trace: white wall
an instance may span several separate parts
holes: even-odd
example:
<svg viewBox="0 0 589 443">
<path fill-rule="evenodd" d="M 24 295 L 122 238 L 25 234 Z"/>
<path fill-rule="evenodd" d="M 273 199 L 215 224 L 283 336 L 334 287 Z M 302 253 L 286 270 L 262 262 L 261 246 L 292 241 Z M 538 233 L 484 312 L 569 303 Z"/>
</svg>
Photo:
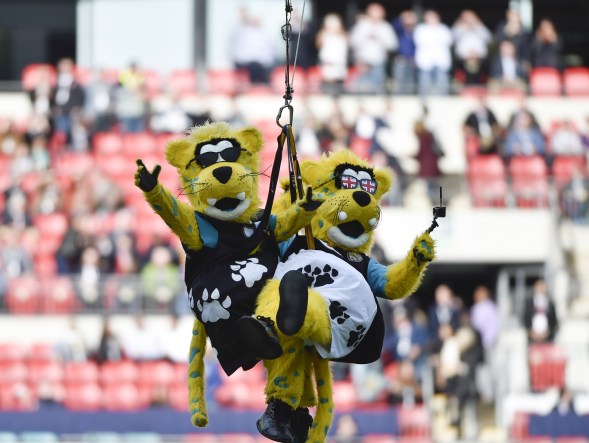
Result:
<svg viewBox="0 0 589 443">
<path fill-rule="evenodd" d="M 155 69 L 165 74 L 173 69 L 194 67 L 193 0 L 79 0 L 77 7 L 77 61 L 82 66 L 92 68 L 125 68 L 130 62 L 135 61 L 142 67 Z"/>
</svg>

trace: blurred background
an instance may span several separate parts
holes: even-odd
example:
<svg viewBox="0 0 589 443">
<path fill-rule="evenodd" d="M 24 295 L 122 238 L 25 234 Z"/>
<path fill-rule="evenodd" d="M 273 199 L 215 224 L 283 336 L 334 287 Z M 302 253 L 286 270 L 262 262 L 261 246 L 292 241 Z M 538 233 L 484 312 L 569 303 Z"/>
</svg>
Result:
<svg viewBox="0 0 589 443">
<path fill-rule="evenodd" d="M 438 254 L 418 292 L 404 302 L 382 302 L 388 332 L 380 361 L 363 367 L 334 364 L 336 418 L 327 440 L 336 443 L 382 443 L 455 441 L 589 443 L 589 177 L 589 3 L 583 0 L 491 0 L 307 1 L 301 22 L 302 1 L 294 0 L 292 52 L 300 39 L 294 79 L 295 132 L 299 154 L 306 158 L 346 148 L 396 172 L 395 184 L 385 199 L 373 255 L 386 264 L 403 258 L 415 235 L 427 228 L 442 185 L 448 213 L 434 233 Z M 283 0 L 0 0 L 0 442 L 262 442 L 254 426 L 264 407 L 262 364 L 228 378 L 220 372 L 213 352 L 208 352 L 206 376 L 210 423 L 206 429 L 192 429 L 187 410 L 187 354 L 192 321 L 182 277 L 184 256 L 177 239 L 147 205 L 132 181 L 138 157 L 150 168 L 162 163 L 161 181 L 180 194 L 177 172 L 163 158 L 165 143 L 208 119 L 255 125 L 264 133 L 263 168 L 271 167 L 279 129 L 274 122 L 284 91 Z M 267 195 L 268 179 L 261 176 L 261 195 Z"/>
</svg>

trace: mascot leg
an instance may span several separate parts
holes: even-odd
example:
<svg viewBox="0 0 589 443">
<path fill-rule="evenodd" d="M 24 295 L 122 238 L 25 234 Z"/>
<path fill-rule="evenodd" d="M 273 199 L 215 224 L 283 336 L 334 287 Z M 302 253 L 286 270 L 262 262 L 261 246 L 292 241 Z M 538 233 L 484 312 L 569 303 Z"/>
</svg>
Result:
<svg viewBox="0 0 589 443">
<path fill-rule="evenodd" d="M 190 403 L 189 408 L 191 415 L 191 422 L 196 427 L 205 427 L 208 423 L 204 381 L 205 379 L 204 356 L 206 348 L 206 341 L 207 337 L 204 326 L 198 319 L 194 319 L 192 337 L 190 347 L 188 374 L 189 400 Z"/>
</svg>

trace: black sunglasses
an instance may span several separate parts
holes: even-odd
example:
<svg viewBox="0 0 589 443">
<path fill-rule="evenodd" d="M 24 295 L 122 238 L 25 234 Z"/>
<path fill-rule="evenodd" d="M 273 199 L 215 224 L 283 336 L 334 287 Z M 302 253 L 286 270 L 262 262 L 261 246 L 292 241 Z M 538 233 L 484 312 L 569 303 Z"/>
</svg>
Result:
<svg viewBox="0 0 589 443">
<path fill-rule="evenodd" d="M 194 158 L 186 165 L 186 170 L 194 160 L 203 168 L 208 167 L 220 161 L 235 162 L 237 161 L 242 151 L 247 151 L 243 148 L 235 147 L 228 147 L 219 152 L 208 152 L 198 155 Z"/>
</svg>

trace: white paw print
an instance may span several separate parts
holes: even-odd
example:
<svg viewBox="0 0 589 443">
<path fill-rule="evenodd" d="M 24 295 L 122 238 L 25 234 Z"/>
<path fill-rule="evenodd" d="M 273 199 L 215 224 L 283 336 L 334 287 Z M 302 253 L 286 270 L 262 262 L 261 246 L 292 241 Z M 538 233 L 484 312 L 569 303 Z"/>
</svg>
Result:
<svg viewBox="0 0 589 443">
<path fill-rule="evenodd" d="M 204 290 L 201 299 L 197 301 L 197 307 L 201 314 L 201 321 L 204 323 L 211 322 L 215 322 L 219 320 L 227 319 L 231 316 L 227 309 L 231 306 L 231 300 L 228 296 L 221 302 L 219 302 L 220 295 L 219 290 L 215 288 L 210 295 L 211 302 L 209 299 L 209 294 L 207 289 Z"/>
<path fill-rule="evenodd" d="M 268 271 L 266 266 L 259 264 L 259 258 L 250 258 L 243 261 L 236 261 L 235 264 L 230 266 L 231 270 L 235 272 L 231 274 L 234 281 L 240 281 L 243 279 L 246 286 L 250 288 L 258 281 L 262 279 L 264 273 Z"/>
</svg>

